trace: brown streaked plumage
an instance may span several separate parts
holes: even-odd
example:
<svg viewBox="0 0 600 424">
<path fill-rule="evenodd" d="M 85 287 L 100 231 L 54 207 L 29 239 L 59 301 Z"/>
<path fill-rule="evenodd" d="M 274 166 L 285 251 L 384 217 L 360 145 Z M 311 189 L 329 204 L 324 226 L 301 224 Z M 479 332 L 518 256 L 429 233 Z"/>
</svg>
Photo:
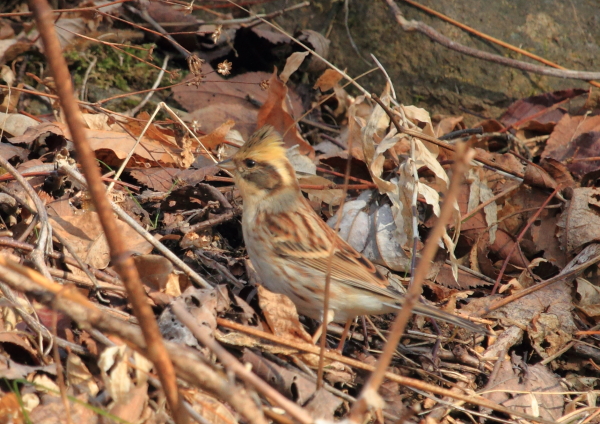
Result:
<svg viewBox="0 0 600 424">
<path fill-rule="evenodd" d="M 323 319 L 324 292 L 329 255 L 333 243 L 333 257 L 331 261 L 330 293 L 328 321 L 344 322 L 357 316 L 394 312 L 402 306 L 403 296 L 393 289 L 370 261 L 338 236 L 315 212 L 301 193 L 294 170 L 287 158 L 279 135 L 269 126 L 265 126 L 252 135 L 233 157 L 218 165 L 232 172 L 243 199 L 243 233 L 248 253 L 265 287 L 271 291 L 287 295 L 296 305 L 299 313 L 319 320 Z M 483 328 L 471 322 L 424 304 L 417 304 L 414 309 L 415 313 L 442 320 L 478 332 L 486 332 Z"/>
</svg>

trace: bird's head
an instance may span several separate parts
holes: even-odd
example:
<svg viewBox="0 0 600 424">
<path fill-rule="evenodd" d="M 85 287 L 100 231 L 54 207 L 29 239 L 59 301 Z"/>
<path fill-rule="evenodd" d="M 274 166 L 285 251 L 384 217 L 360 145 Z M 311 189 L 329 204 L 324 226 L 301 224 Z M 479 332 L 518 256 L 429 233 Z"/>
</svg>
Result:
<svg viewBox="0 0 600 424">
<path fill-rule="evenodd" d="M 245 205 L 249 202 L 259 202 L 265 199 L 274 198 L 291 193 L 298 194 L 299 188 L 294 169 L 288 159 L 281 137 L 270 125 L 266 125 L 254 133 L 244 145 L 230 158 L 219 163 L 218 166 L 231 172 L 240 191 Z"/>
</svg>

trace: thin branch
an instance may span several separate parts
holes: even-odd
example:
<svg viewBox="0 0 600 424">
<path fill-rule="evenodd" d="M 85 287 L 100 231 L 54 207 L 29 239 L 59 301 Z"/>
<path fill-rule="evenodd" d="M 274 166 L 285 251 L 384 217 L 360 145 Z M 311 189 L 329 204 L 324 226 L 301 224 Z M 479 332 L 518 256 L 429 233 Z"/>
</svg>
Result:
<svg viewBox="0 0 600 424">
<path fill-rule="evenodd" d="M 0 154 L 0 165 L 13 176 L 18 183 L 22 186 L 28 197 L 34 202 L 39 221 L 41 227 L 35 249 L 31 252 L 30 256 L 39 271 L 48 278 L 51 279 L 49 272 L 45 263 L 45 253 L 51 250 L 52 231 L 50 226 L 46 209 L 44 204 L 33 188 L 17 170 Z"/>
<path fill-rule="evenodd" d="M 172 311 L 177 317 L 192 333 L 201 343 L 217 356 L 220 362 L 242 380 L 283 409 L 286 413 L 299 422 L 305 424 L 311 424 L 313 420 L 301 407 L 287 399 L 241 363 L 209 334 L 208 327 L 199 325 L 191 314 L 186 310 L 184 301 L 180 298 L 169 305 Z"/>
<path fill-rule="evenodd" d="M 432 9 L 410 0 L 402 0 L 411 5 L 427 12 L 466 31 L 471 33 L 481 38 L 511 50 L 552 67 L 565 70 L 566 68 L 551 61 L 515 46 L 476 30 L 462 23 L 448 17 Z M 589 81 L 590 84 L 596 87 L 600 87 L 600 83 L 593 81 Z"/>
<path fill-rule="evenodd" d="M 139 322 L 147 347 L 148 356 L 153 363 L 162 385 L 175 421 L 179 424 L 188 423 L 188 415 L 181 402 L 177 385 L 175 371 L 166 350 L 152 309 L 146 300 L 146 294 L 131 255 L 127 252 L 110 206 L 93 151 L 90 146 L 86 136 L 84 122 L 74 96 L 71 78 L 56 32 L 52 17 L 52 10 L 46 0 L 29 0 L 43 43 L 46 56 L 55 81 L 58 95 L 71 133 L 78 157 L 87 180 L 89 191 L 110 248 L 112 262 L 119 273 L 128 292 L 128 298 L 132 305 L 135 315 Z"/>
<path fill-rule="evenodd" d="M 450 220 L 454 212 L 454 206 L 463 176 L 468 168 L 474 152 L 467 150 L 464 144 L 459 144 L 456 150 L 455 167 L 449 187 L 443 204 L 441 208 L 440 215 L 429 235 L 422 251 L 422 258 L 417 266 L 412 283 L 405 296 L 402 308 L 399 312 L 391 328 L 388 341 L 377 363 L 376 368 L 363 388 L 358 400 L 353 406 L 349 415 L 349 419 L 355 422 L 361 422 L 369 408 L 373 406 L 373 401 L 378 397 L 377 392 L 384 379 L 386 370 L 392 359 L 398 344 L 410 317 L 414 306 L 420 299 L 422 284 L 437 251 L 439 242 L 445 230 L 445 226 Z"/>
<path fill-rule="evenodd" d="M 480 59 L 525 71 L 552 77 L 573 79 L 590 81 L 588 80 L 600 79 L 600 72 L 591 72 L 562 69 L 558 69 L 540 66 L 475 49 L 458 43 L 444 36 L 431 27 L 419 21 L 409 21 L 405 19 L 399 7 L 395 4 L 394 0 L 386 0 L 387 4 L 391 8 L 396 20 L 403 30 L 408 32 L 415 31 L 422 33 L 434 41 L 449 49 Z"/>
<path fill-rule="evenodd" d="M 192 279 L 202 286 L 208 288 L 212 287 L 208 282 L 186 264 L 175 254 L 161 243 L 146 230 L 136 221 L 132 218 L 115 203 L 113 202 L 109 202 L 115 214 L 143 237 L 147 241 L 162 254 L 171 261 Z M 80 184 L 87 186 L 86 180 L 83 177 L 78 171 L 66 163 L 62 163 L 58 167 Z"/>
<path fill-rule="evenodd" d="M 170 58 L 169 54 L 166 54 L 160 71 L 152 87 L 141 102 L 130 111 L 131 116 L 135 116 L 145 105 L 151 98 L 160 84 L 164 75 L 168 63 Z"/>
</svg>

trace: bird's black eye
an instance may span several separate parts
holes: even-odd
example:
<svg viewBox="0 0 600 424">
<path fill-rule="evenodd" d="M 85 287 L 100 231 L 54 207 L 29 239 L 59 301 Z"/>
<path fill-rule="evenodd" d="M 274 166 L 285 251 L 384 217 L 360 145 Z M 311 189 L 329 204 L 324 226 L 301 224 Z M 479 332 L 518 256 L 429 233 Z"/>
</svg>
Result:
<svg viewBox="0 0 600 424">
<path fill-rule="evenodd" d="M 254 160 L 250 159 L 246 159 L 244 162 L 247 168 L 253 168 L 256 164 L 256 162 Z"/>
</svg>

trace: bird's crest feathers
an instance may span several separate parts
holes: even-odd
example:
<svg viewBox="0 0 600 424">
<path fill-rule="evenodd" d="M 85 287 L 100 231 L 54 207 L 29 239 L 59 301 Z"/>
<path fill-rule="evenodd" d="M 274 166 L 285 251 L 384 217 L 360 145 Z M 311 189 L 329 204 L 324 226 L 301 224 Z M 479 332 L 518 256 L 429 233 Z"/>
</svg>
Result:
<svg viewBox="0 0 600 424">
<path fill-rule="evenodd" d="M 265 162 L 269 163 L 276 162 L 281 159 L 286 157 L 286 153 L 281 136 L 277 133 L 273 127 L 269 125 L 265 125 L 253 134 L 250 138 L 240 149 L 235 156 L 242 157 L 249 157 L 258 162 Z"/>
</svg>

